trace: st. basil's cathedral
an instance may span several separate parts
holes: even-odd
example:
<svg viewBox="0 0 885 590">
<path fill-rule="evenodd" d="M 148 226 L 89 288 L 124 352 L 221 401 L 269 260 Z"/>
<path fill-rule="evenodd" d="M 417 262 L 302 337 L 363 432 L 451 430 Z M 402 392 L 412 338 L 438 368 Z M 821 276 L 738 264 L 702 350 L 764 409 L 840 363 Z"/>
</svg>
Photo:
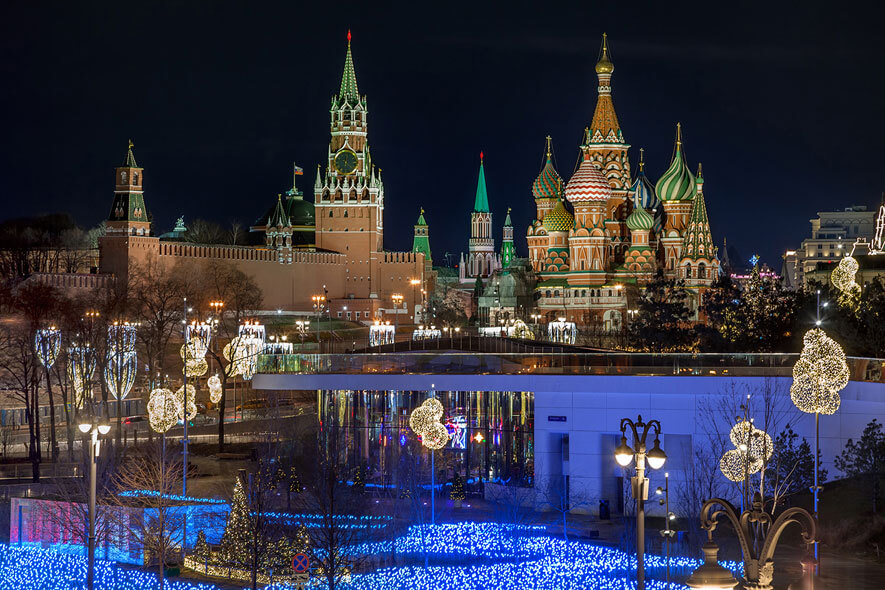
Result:
<svg viewBox="0 0 885 590">
<path fill-rule="evenodd" d="M 660 270 L 666 278 L 682 279 L 692 295 L 691 305 L 696 312 L 704 291 L 719 275 L 720 265 L 710 230 L 704 198 L 702 172 L 699 164 L 697 175 L 692 174 L 686 161 L 681 125 L 677 124 L 675 146 L 670 166 L 654 185 L 647 176 L 641 149 L 638 174 L 632 178 L 627 144 L 614 108 L 611 81 L 614 68 L 604 34 L 601 55 L 595 67 L 598 78 L 598 97 L 591 125 L 585 132 L 579 165 L 567 183 L 554 167 L 551 139 L 547 138 L 546 162 L 532 186 L 537 214 L 526 233 L 531 266 L 539 276 L 535 297 L 539 311 L 550 319 L 561 317 L 586 325 L 598 325 L 613 331 L 622 326 L 627 314 L 630 285 L 641 287 L 651 281 Z"/>
</svg>

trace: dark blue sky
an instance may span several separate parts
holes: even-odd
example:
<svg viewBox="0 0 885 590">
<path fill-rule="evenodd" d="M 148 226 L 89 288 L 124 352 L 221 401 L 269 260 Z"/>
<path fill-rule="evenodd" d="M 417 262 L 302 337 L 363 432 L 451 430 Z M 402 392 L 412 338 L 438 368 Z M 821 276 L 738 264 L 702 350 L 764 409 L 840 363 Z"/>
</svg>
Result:
<svg viewBox="0 0 885 590">
<path fill-rule="evenodd" d="M 614 64 L 613 96 L 635 167 L 639 147 L 645 147 L 649 174 L 655 181 L 669 163 L 676 121 L 683 122 L 687 155 L 692 167 L 703 161 L 709 212 L 716 244 L 725 236 L 748 257 L 754 250 L 778 269 L 782 250 L 799 244 L 817 210 L 878 202 L 882 188 L 883 86 L 881 11 L 874 3 L 573 2 L 442 3 L 334 2 L 237 2 L 194 0 L 186 2 L 4 2 L 0 10 L 2 141 L 0 145 L 0 192 L 4 218 L 63 210 L 87 226 L 105 217 L 112 198 L 112 168 L 121 162 L 130 136 L 146 175 L 146 199 L 160 233 L 169 229 L 178 215 L 252 222 L 288 187 L 293 160 L 305 168 L 304 189 L 312 186 L 316 164 L 326 158 L 329 98 L 339 85 L 348 28 L 353 29 L 353 49 L 360 92 L 368 96 L 370 144 L 386 183 L 386 248 L 408 249 L 418 208 L 425 207 L 435 257 L 465 251 L 480 149 L 485 152 L 488 187 L 498 238 L 506 207 L 512 206 L 518 252 L 526 254 L 524 230 L 535 212 L 529 186 L 542 165 L 544 137 L 552 134 L 560 173 L 570 177 L 583 129 L 590 121 L 595 101 L 595 63 L 602 31 L 609 33 Z"/>
</svg>

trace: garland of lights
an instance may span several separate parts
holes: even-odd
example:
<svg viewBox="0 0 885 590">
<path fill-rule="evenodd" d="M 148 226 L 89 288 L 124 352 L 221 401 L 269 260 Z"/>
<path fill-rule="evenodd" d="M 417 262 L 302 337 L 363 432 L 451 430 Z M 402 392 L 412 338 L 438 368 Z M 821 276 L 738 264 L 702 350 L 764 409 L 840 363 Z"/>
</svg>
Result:
<svg viewBox="0 0 885 590">
<path fill-rule="evenodd" d="M 861 290 L 860 285 L 856 282 L 855 278 L 859 269 L 859 265 L 857 260 L 851 256 L 846 256 L 840 260 L 839 264 L 831 273 L 831 281 L 836 288 L 840 291 L 839 302 L 853 310 L 858 309 Z"/>
<path fill-rule="evenodd" d="M 107 360 L 103 372 L 106 386 L 116 400 L 124 400 L 131 390 L 137 375 L 136 332 L 135 325 L 115 324 L 108 326 L 108 341 Z"/>
<path fill-rule="evenodd" d="M 175 393 L 175 399 L 177 414 L 177 419 L 183 421 L 187 419 L 188 421 L 193 420 L 197 413 L 197 407 L 195 402 L 196 392 L 196 388 L 190 384 L 186 384 L 187 396 L 186 403 L 187 411 L 185 417 L 184 406 L 185 406 L 184 397 L 185 385 L 181 386 Z"/>
<path fill-rule="evenodd" d="M 841 402 L 839 392 L 847 386 L 850 375 L 845 354 L 841 346 L 820 329 L 814 327 L 804 335 L 804 347 L 793 369 L 793 383 L 791 387 L 791 399 L 799 410 L 806 413 L 833 414 L 838 410 Z"/>
<path fill-rule="evenodd" d="M 179 411 L 176 396 L 171 390 L 164 388 L 158 388 L 151 391 L 147 408 L 151 428 L 158 433 L 164 433 L 178 422 Z"/>
<path fill-rule="evenodd" d="M 180 356 L 185 366 L 188 378 L 195 377 L 200 377 L 204 375 L 208 372 L 208 364 L 204 357 L 199 355 L 200 346 L 195 341 L 191 341 L 186 344 L 182 345 L 180 349 Z"/>
<path fill-rule="evenodd" d="M 68 361 L 68 376 L 71 386 L 74 391 L 74 403 L 77 408 L 82 408 L 84 404 L 86 388 L 88 384 L 91 390 L 91 383 L 96 367 L 96 362 L 94 354 L 91 348 L 87 346 L 74 346 L 67 349 Z"/>
<path fill-rule="evenodd" d="M 445 425 L 440 422 L 445 411 L 442 405 L 436 398 L 430 397 L 412 412 L 409 421 L 410 427 L 421 439 L 422 444 L 428 449 L 435 450 L 443 448 L 449 442 L 449 435 Z"/>
<path fill-rule="evenodd" d="M 209 324 L 192 322 L 186 326 L 186 331 L 185 338 L 189 345 L 193 347 L 193 353 L 191 356 L 195 359 L 204 358 L 207 353 L 209 344 L 211 339 L 211 327 Z"/>
<path fill-rule="evenodd" d="M 209 391 L 211 403 L 216 404 L 220 402 L 222 397 L 222 382 L 218 375 L 213 375 L 207 380 L 207 384 Z"/>
<path fill-rule="evenodd" d="M 229 344 L 225 345 L 223 351 L 223 355 L 232 366 L 231 372 L 231 376 L 240 375 L 246 380 L 251 379 L 256 370 L 258 357 L 263 347 L 263 345 L 260 339 L 248 336 L 238 336 L 233 338 Z"/>
<path fill-rule="evenodd" d="M 35 350 L 41 364 L 48 369 L 51 368 L 57 359 L 61 349 L 61 331 L 51 326 L 50 328 L 38 330 L 35 334 Z"/>
</svg>

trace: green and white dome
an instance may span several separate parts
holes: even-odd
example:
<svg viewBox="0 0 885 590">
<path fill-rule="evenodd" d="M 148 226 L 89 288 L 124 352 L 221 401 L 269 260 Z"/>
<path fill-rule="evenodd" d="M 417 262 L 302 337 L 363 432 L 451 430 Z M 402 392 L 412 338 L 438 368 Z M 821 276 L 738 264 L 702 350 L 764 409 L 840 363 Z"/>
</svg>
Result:
<svg viewBox="0 0 885 590">
<path fill-rule="evenodd" d="M 630 231 L 650 231 L 654 226 L 654 219 L 652 215 L 648 213 L 643 207 L 636 207 L 628 217 L 625 223 Z"/>
<path fill-rule="evenodd" d="M 676 152 L 668 169 L 656 183 L 655 190 L 660 201 L 692 201 L 696 195 L 696 179 L 687 166 L 682 148 L 681 125 L 677 124 Z"/>
</svg>

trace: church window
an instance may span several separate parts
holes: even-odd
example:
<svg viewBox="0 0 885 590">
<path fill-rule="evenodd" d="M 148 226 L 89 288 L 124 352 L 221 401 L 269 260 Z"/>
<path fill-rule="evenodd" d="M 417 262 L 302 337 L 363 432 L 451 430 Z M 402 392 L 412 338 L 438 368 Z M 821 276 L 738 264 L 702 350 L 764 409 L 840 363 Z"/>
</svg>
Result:
<svg viewBox="0 0 885 590">
<path fill-rule="evenodd" d="M 121 182 L 124 183 L 126 182 L 127 178 L 127 172 L 125 171 L 121 171 Z"/>
<path fill-rule="evenodd" d="M 559 292 L 560 291 L 556 290 L 554 292 L 554 297 L 559 297 Z"/>
<path fill-rule="evenodd" d="M 706 278 L 706 268 L 704 263 L 699 263 L 697 273 L 698 271 L 698 278 Z"/>
<path fill-rule="evenodd" d="M 133 173 L 133 184 L 137 185 L 138 183 L 138 173 Z"/>
<path fill-rule="evenodd" d="M 330 209 L 329 213 L 329 217 L 331 218 L 335 215 L 333 215 L 333 210 Z"/>
<path fill-rule="evenodd" d="M 349 215 L 348 210 L 345 209 L 344 212 L 343 217 L 347 218 Z"/>
</svg>

